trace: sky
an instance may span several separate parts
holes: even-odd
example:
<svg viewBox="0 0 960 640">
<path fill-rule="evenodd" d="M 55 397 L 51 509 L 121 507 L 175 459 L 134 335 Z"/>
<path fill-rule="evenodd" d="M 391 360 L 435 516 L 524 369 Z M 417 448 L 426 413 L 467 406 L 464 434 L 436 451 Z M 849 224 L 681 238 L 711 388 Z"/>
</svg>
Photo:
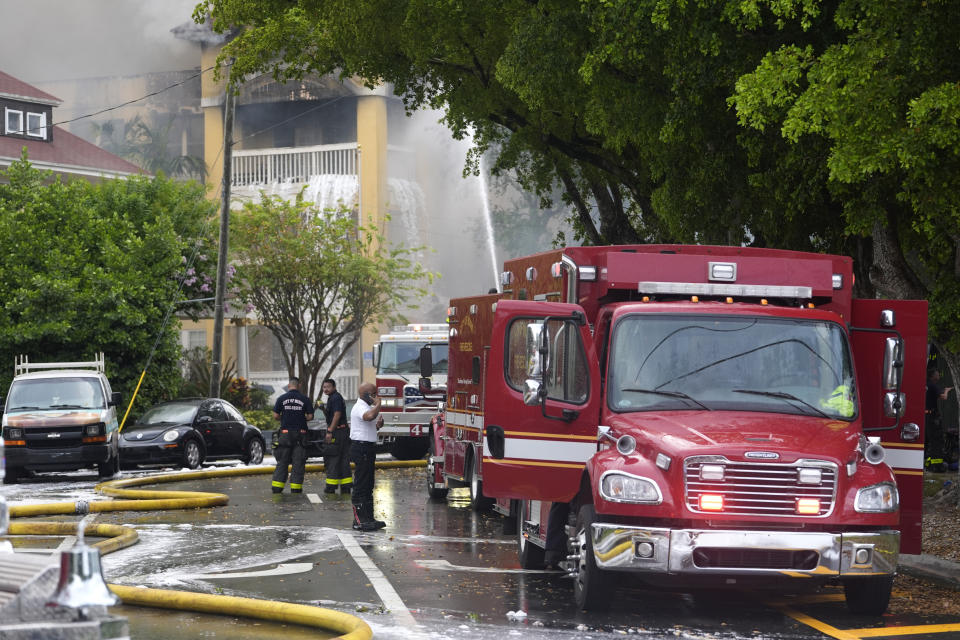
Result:
<svg viewBox="0 0 960 640">
<path fill-rule="evenodd" d="M 28 83 L 119 75 L 131 75 L 145 72 L 194 69 L 199 63 L 196 45 L 176 38 L 169 31 L 177 25 L 190 21 L 196 0 L 0 0 L 0 70 Z"/>
</svg>

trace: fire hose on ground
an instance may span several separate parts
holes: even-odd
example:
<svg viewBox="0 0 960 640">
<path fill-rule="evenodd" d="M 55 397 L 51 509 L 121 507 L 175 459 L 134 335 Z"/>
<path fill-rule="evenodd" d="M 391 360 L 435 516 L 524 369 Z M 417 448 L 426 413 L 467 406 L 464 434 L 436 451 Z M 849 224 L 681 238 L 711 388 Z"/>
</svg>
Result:
<svg viewBox="0 0 960 640">
<path fill-rule="evenodd" d="M 244 617 L 324 629 L 341 634 L 339 638 L 347 640 L 368 640 L 373 637 L 370 627 L 361 619 L 350 614 L 315 606 L 219 595 L 108 584 L 109 588 L 126 604 L 132 605 Z M 118 511 L 147 511 L 202 508 L 227 505 L 229 497 L 222 493 L 133 489 L 127 487 L 212 478 L 273 474 L 273 467 L 260 467 L 217 469 L 112 480 L 98 484 L 95 488 L 101 494 L 120 499 L 87 502 L 83 501 L 17 505 L 10 505 L 10 518 L 32 517 L 46 515 L 70 515 Z M 84 527 L 84 534 L 107 538 L 92 545 L 105 554 L 134 545 L 140 538 L 135 530 L 128 526 L 93 523 Z M 71 522 L 10 522 L 9 535 L 74 535 L 78 526 Z M 408 468 L 426 466 L 425 460 L 410 461 L 377 461 L 377 468 Z M 325 466 L 321 464 L 306 465 L 306 472 L 322 472 Z"/>
</svg>

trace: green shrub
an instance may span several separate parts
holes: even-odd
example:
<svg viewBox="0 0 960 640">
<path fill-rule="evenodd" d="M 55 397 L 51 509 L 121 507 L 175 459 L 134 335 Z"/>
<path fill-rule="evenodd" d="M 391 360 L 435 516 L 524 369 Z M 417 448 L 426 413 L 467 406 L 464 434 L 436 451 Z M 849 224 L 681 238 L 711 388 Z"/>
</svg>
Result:
<svg viewBox="0 0 960 640">
<path fill-rule="evenodd" d="M 274 418 L 271 410 L 261 409 L 263 410 L 252 410 L 242 411 L 242 414 L 247 421 L 251 424 L 258 427 L 262 430 L 273 430 L 277 423 Z"/>
</svg>

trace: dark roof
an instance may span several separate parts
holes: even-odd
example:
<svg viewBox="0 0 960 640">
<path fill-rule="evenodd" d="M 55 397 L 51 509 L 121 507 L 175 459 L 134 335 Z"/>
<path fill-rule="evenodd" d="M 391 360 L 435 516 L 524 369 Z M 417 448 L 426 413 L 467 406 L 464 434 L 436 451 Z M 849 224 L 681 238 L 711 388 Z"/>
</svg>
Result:
<svg viewBox="0 0 960 640">
<path fill-rule="evenodd" d="M 145 173 L 136 165 L 74 135 L 59 127 L 53 126 L 52 141 L 34 140 L 4 136 L 0 136 L 0 167 L 20 159 L 22 147 L 27 147 L 29 160 L 40 169 L 50 169 L 60 173 L 82 174 L 95 176 L 104 173 Z"/>
<path fill-rule="evenodd" d="M 0 72 L 0 96 L 15 99 L 51 105 L 59 105 L 62 101 L 58 98 L 1 71 Z"/>
</svg>

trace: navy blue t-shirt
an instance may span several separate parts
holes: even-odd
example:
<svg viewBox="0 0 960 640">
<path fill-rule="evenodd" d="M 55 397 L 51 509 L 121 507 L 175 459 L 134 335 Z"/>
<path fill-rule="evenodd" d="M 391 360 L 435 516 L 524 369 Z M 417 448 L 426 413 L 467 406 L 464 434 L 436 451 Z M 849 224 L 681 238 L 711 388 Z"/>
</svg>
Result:
<svg viewBox="0 0 960 640">
<path fill-rule="evenodd" d="M 303 430 L 307 429 L 307 420 L 306 415 L 313 415 L 314 411 L 312 402 L 308 397 L 296 390 L 290 390 L 278 398 L 274 406 L 273 411 L 281 416 L 280 418 L 281 426 L 290 429 L 299 429 Z"/>
<path fill-rule="evenodd" d="M 325 416 L 328 427 L 341 427 L 346 426 L 346 407 L 345 402 L 342 396 L 337 390 L 330 394 L 324 407 Z M 331 421 L 334 415 L 338 410 L 341 414 L 339 424 L 337 425 L 331 425 Z"/>
</svg>

